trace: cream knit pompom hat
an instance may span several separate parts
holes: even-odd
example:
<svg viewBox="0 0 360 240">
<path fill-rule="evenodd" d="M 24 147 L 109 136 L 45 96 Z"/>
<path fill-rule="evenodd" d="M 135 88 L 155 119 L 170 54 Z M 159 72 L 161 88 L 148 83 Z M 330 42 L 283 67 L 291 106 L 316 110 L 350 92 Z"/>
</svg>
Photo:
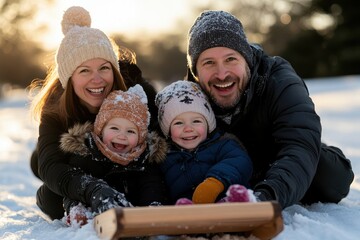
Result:
<svg viewBox="0 0 360 240">
<path fill-rule="evenodd" d="M 120 72 L 118 61 L 118 46 L 101 31 L 99 29 L 91 28 L 91 18 L 89 12 L 82 7 L 74 6 L 66 10 L 61 23 L 64 36 L 56 55 L 57 70 L 59 75 L 59 79 L 64 89 L 66 88 L 69 79 L 77 67 L 86 61 L 95 58 L 102 58 L 108 61 L 112 64 L 116 71 Z"/>
</svg>

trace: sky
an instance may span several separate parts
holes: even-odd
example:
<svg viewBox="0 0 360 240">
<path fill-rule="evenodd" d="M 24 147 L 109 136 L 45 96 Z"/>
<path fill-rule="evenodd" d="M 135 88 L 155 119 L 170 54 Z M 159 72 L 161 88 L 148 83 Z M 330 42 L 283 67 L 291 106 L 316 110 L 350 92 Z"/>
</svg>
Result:
<svg viewBox="0 0 360 240">
<path fill-rule="evenodd" d="M 315 203 L 309 206 L 293 205 L 283 210 L 284 230 L 273 240 L 350 240 L 359 239 L 360 233 L 360 128 L 360 76 L 350 76 L 319 81 L 307 81 L 311 96 L 316 105 L 316 109 L 321 118 L 323 129 L 323 142 L 340 147 L 351 161 L 355 176 L 349 195 L 338 204 L 331 204 Z M 90 240 L 98 239 L 91 222 L 81 228 L 75 226 L 67 227 L 62 220 L 50 221 L 37 207 L 35 197 L 36 192 L 41 183 L 32 173 L 29 166 L 30 155 L 35 146 L 37 139 L 37 124 L 30 119 L 26 97 L 21 89 L 16 91 L 6 91 L 4 99 L 0 99 L 0 240 L 28 240 L 32 239 L 41 240 L 55 239 Z M 233 237 L 232 240 L 245 238 Z"/>
<path fill-rule="evenodd" d="M 54 0 L 55 4 L 49 5 L 40 5 L 39 13 L 34 22 L 35 25 L 44 24 L 49 26 L 49 31 L 42 36 L 41 40 L 45 42 L 47 48 L 52 48 L 57 46 L 60 42 L 63 36 L 61 30 L 60 24 L 64 11 L 72 6 L 81 6 L 88 10 L 92 19 L 92 27 L 98 28 L 110 35 L 113 33 L 122 33 L 128 36 L 150 34 L 158 32 L 176 31 L 178 24 L 186 25 L 190 26 L 196 18 L 190 13 L 193 7 L 200 7 L 208 3 L 212 3 L 219 8 L 226 10 L 226 7 L 229 0 L 218 1 L 214 0 L 207 0 L 198 2 L 191 0 L 183 0 L 179 1 L 171 0 L 106 0 L 99 1 L 93 0 Z"/>
<path fill-rule="evenodd" d="M 26 29 L 29 29 L 31 38 L 40 42 L 44 49 L 52 51 L 57 48 L 63 37 L 60 25 L 63 13 L 71 6 L 81 6 L 88 10 L 92 19 L 92 27 L 100 29 L 110 36 L 120 34 L 132 40 L 136 39 L 141 40 L 157 36 L 161 33 L 183 34 L 184 38 L 201 10 L 211 6 L 211 10 L 220 10 L 231 11 L 234 4 L 234 0 L 204 0 L 200 1 L 186 0 L 106 0 L 99 1 L 93 0 L 53 0 L 52 4 L 37 3 L 39 10 L 34 20 L 27 23 Z M 274 0 L 272 3 L 274 8 L 283 13 L 279 20 L 287 19 L 284 23 L 291 20 L 290 16 L 287 14 L 293 3 L 286 0 Z M 327 15 L 317 14 L 308 19 L 308 24 L 310 24 L 316 29 L 322 29 L 332 23 Z M 263 16 L 262 26 L 258 28 L 260 32 L 265 30 L 269 25 L 275 21 L 274 16 Z M 261 42 L 261 38 L 259 34 L 247 34 L 251 41 Z M 245 28 L 247 28 L 246 23 L 254 20 L 244 16 L 241 20 Z M 47 30 L 34 34 L 33 29 L 44 26 L 45 25 Z M 244 4 L 257 4 L 262 1 L 256 1 L 244 0 Z M 310 0 L 300 0 L 301 3 L 306 4 Z M 263 0 L 264 3 L 269 1 Z"/>
</svg>

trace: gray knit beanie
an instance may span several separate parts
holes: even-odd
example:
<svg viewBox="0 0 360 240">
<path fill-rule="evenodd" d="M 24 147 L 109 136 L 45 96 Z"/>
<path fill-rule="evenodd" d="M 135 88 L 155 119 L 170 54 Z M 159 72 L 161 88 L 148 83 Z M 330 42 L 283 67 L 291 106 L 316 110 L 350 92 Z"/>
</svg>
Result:
<svg viewBox="0 0 360 240">
<path fill-rule="evenodd" d="M 204 11 L 195 21 L 189 32 L 188 39 L 187 59 L 189 68 L 194 76 L 196 75 L 196 63 L 201 53 L 207 49 L 215 47 L 226 47 L 237 51 L 244 57 L 250 68 L 252 68 L 253 62 L 253 55 L 252 50 L 248 42 L 241 22 L 234 16 L 227 12 L 221 11 Z"/>
</svg>

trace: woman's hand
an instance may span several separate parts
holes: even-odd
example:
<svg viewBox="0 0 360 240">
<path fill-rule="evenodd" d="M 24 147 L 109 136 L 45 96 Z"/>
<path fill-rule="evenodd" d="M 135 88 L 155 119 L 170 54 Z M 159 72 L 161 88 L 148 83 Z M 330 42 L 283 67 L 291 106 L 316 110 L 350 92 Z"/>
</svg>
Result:
<svg viewBox="0 0 360 240">
<path fill-rule="evenodd" d="M 119 192 L 108 185 L 104 180 L 98 179 L 97 181 L 93 181 L 87 185 L 85 193 L 88 206 L 90 206 L 93 212 L 97 213 L 101 213 L 109 209 L 116 207 L 133 207 L 133 205 L 126 199 L 124 194 Z"/>
</svg>

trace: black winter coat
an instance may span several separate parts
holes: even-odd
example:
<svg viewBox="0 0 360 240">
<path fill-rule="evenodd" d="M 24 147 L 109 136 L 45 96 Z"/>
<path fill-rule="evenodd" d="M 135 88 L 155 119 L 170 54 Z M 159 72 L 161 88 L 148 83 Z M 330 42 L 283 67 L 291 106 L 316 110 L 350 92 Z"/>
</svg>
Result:
<svg viewBox="0 0 360 240">
<path fill-rule="evenodd" d="M 234 134 L 241 140 L 248 152 L 254 164 L 254 172 L 251 182 L 254 191 L 264 189 L 272 193 L 274 199 L 278 200 L 280 204 L 284 208 L 300 201 L 309 187 L 315 174 L 320 155 L 321 137 L 321 128 L 320 119 L 316 112 L 304 81 L 298 76 L 290 64 L 285 60 L 279 57 L 268 57 L 259 47 L 253 47 L 254 55 L 254 66 L 251 70 L 251 78 L 247 89 L 244 93 L 239 104 L 232 110 L 227 112 L 212 104 L 217 120 L 218 126 L 224 130 Z M 224 116 L 232 116 L 230 124 L 223 122 Z M 192 80 L 190 75 L 188 80 Z"/>
<path fill-rule="evenodd" d="M 102 179 L 115 189 L 124 194 L 127 200 L 131 202 L 133 206 L 147 206 L 155 204 L 166 204 L 165 184 L 160 170 L 159 163 L 163 162 L 166 158 L 167 146 L 165 139 L 160 137 L 155 131 L 148 133 L 147 142 L 147 147 L 144 152 L 139 158 L 135 159 L 125 166 L 113 162 L 104 155 L 101 152 L 97 147 L 92 134 L 89 132 L 93 131 L 93 124 L 88 122 L 84 124 L 76 124 L 69 132 L 62 135 L 60 147 L 65 152 L 70 153 L 69 158 L 69 164 L 82 170 L 91 176 Z"/>
</svg>

